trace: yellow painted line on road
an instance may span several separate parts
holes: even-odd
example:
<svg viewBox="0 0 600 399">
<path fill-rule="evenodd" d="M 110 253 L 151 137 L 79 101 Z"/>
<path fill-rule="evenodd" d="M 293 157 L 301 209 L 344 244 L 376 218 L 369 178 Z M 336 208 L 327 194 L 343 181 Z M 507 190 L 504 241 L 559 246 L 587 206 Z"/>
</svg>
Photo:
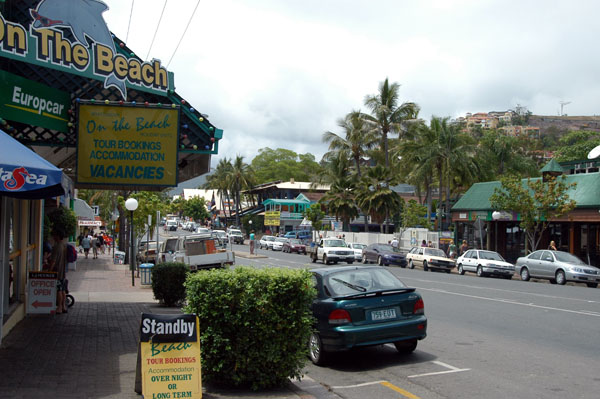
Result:
<svg viewBox="0 0 600 399">
<path fill-rule="evenodd" d="M 390 389 L 399 393 L 405 397 L 411 399 L 419 399 L 421 398 L 413 394 L 386 381 L 381 381 L 380 384 Z"/>
</svg>

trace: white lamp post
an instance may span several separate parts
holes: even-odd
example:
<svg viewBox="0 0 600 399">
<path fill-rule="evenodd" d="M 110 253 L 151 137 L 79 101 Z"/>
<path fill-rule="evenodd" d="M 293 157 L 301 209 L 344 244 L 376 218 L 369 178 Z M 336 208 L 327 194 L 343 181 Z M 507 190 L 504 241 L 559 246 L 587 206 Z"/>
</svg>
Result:
<svg viewBox="0 0 600 399">
<path fill-rule="evenodd" d="M 136 285 L 135 284 L 134 276 L 135 264 L 134 241 L 134 230 L 133 213 L 138 207 L 138 201 L 134 198 L 130 198 L 125 201 L 125 205 L 126 209 L 130 211 L 130 218 L 131 222 L 130 225 L 131 235 L 130 242 L 131 240 L 130 251 L 130 262 L 131 268 L 132 286 Z"/>
<path fill-rule="evenodd" d="M 496 210 L 492 214 L 492 219 L 496 222 L 494 223 L 495 231 L 495 235 L 494 240 L 495 248 L 494 248 L 497 253 L 498 251 L 498 243 L 497 245 L 498 237 L 498 218 L 499 220 L 502 214 L 500 212 Z"/>
</svg>

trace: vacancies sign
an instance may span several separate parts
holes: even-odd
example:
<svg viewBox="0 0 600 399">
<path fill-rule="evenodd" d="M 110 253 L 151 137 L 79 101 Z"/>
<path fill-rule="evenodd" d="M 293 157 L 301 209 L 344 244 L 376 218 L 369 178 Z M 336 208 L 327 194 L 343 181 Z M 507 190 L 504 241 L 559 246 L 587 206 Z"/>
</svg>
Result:
<svg viewBox="0 0 600 399">
<path fill-rule="evenodd" d="M 120 92 L 124 100 L 127 98 L 126 86 L 161 95 L 173 89 L 173 74 L 168 72 L 157 59 L 145 63 L 136 57 L 129 57 L 117 51 L 112 35 L 101 14 L 109 8 L 102 1 L 72 0 L 42 0 L 37 3 L 37 7 L 30 9 L 31 22 L 28 28 L 20 24 L 8 21 L 0 13 L 0 56 L 34 64 L 102 81 L 105 88 L 114 87 Z M 65 37 L 65 29 L 69 29 L 75 39 L 71 40 Z"/>
<path fill-rule="evenodd" d="M 78 107 L 77 168 L 76 181 L 82 183 L 110 185 L 145 186 L 177 186 L 177 172 L 179 109 L 169 107 L 121 106 L 86 104 L 81 103 Z"/>
<path fill-rule="evenodd" d="M 198 399 L 202 398 L 201 379 L 201 367 L 198 316 L 189 314 L 179 315 L 160 315 L 143 313 L 140 331 L 141 372 L 142 392 L 144 398 L 194 398 Z"/>
</svg>

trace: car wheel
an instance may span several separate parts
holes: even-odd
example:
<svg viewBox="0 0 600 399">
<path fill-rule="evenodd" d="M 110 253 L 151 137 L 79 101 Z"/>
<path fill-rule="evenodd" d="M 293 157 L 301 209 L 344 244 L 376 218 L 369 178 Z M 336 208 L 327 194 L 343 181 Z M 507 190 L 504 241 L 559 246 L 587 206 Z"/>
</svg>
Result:
<svg viewBox="0 0 600 399">
<path fill-rule="evenodd" d="M 315 331 L 310 335 L 308 347 L 309 345 L 309 356 L 313 364 L 321 366 L 325 364 L 327 356 L 326 352 L 323 349 L 322 343 L 319 335 Z"/>
<path fill-rule="evenodd" d="M 484 275 L 483 270 L 481 266 L 478 266 L 476 272 L 477 276 L 480 277 L 484 277 Z"/>
<path fill-rule="evenodd" d="M 416 349 L 418 340 L 414 339 L 410 340 L 394 342 L 394 344 L 398 352 L 402 354 L 409 354 L 413 352 Z"/>
<path fill-rule="evenodd" d="M 565 285 L 566 283 L 566 279 L 565 274 L 563 270 L 558 270 L 556 273 L 555 277 L 557 284 L 561 285 Z"/>
<path fill-rule="evenodd" d="M 376 263 L 380 266 L 383 266 L 384 264 L 383 260 L 381 256 L 378 257 L 378 262 Z"/>
<path fill-rule="evenodd" d="M 316 254 L 311 254 L 311 259 L 312 263 L 315 263 L 317 259 L 317 258 Z"/>
<path fill-rule="evenodd" d="M 459 264 L 458 267 L 458 274 L 460 275 L 464 275 L 465 273 L 465 272 L 463 268 L 462 264 Z"/>
<path fill-rule="evenodd" d="M 520 272 L 520 274 L 522 281 L 529 281 L 530 279 L 530 274 L 527 268 L 525 267 L 523 267 Z"/>
<path fill-rule="evenodd" d="M 427 261 L 424 260 L 423 263 L 423 269 L 424 271 L 428 271 L 429 269 L 428 264 L 427 266 Z"/>
<path fill-rule="evenodd" d="M 353 261 L 347 261 L 347 264 L 353 264 Z"/>
<path fill-rule="evenodd" d="M 414 264 L 411 258 L 408 262 L 408 268 L 410 269 L 414 269 Z"/>
<path fill-rule="evenodd" d="M 557 281 L 555 279 L 551 279 L 549 280 L 550 284 L 557 284 Z"/>
<path fill-rule="evenodd" d="M 323 257 L 323 264 L 328 265 L 329 265 L 330 262 L 329 261 L 327 258 L 327 255 L 324 254 Z"/>
<path fill-rule="evenodd" d="M 363 264 L 367 264 L 368 263 L 367 259 L 366 254 L 363 254 L 362 258 L 362 262 Z"/>
<path fill-rule="evenodd" d="M 587 287 L 592 288 L 596 288 L 598 287 L 598 283 L 586 283 L 587 285 Z"/>
</svg>

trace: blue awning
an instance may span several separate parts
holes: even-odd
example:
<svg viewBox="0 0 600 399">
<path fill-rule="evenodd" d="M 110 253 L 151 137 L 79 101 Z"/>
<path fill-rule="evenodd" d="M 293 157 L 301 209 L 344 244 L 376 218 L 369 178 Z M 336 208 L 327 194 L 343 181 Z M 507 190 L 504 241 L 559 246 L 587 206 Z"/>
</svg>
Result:
<svg viewBox="0 0 600 399">
<path fill-rule="evenodd" d="M 24 199 L 41 199 L 65 195 L 63 184 L 67 178 L 61 170 L 4 132 L 0 129 L 0 195 Z"/>
</svg>

